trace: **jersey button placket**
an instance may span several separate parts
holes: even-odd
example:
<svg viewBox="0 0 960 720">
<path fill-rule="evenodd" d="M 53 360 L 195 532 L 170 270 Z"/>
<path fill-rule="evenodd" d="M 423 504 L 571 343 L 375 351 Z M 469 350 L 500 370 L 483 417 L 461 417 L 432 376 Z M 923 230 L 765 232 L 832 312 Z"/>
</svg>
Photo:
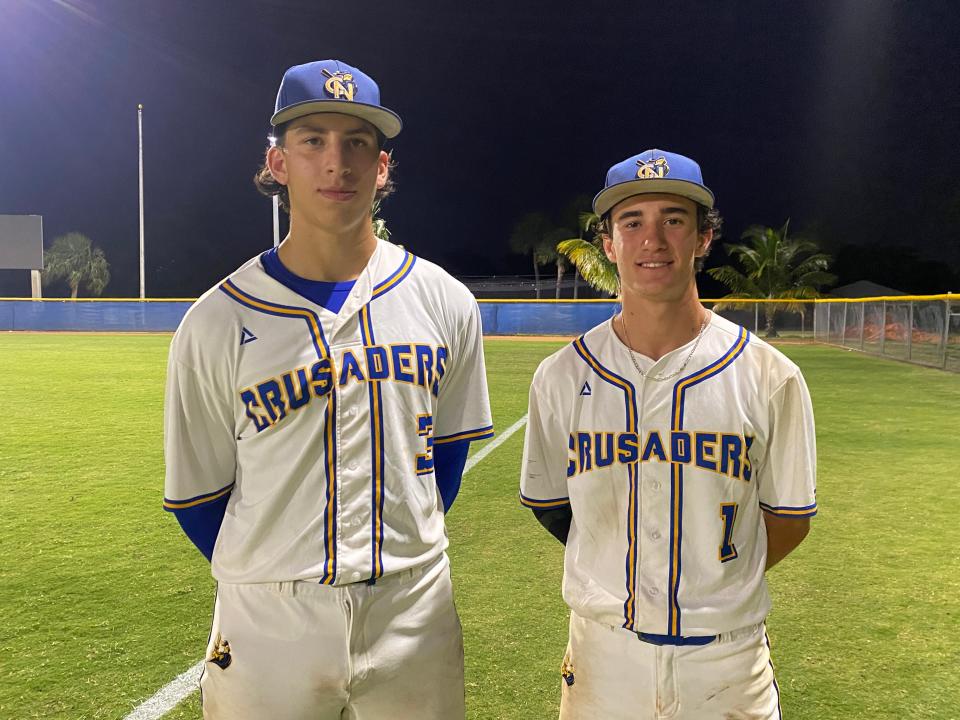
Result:
<svg viewBox="0 0 960 720">
<path fill-rule="evenodd" d="M 341 417 L 343 409 L 340 403 L 341 397 L 336 397 L 337 402 L 335 416 L 337 421 L 334 441 L 336 448 L 336 461 L 334 465 L 336 481 L 335 497 L 336 501 L 336 551 L 339 559 L 343 546 L 343 525 L 344 515 L 342 511 L 343 502 L 342 481 L 343 468 L 341 435 L 342 429 Z M 343 573 L 342 564 L 337 562 L 337 575 L 334 579 L 335 584 Z M 331 393 L 337 393 L 335 382 L 336 378 L 334 373 L 334 387 Z M 335 367 L 331 361 L 331 368 Z"/>
<path fill-rule="evenodd" d="M 638 618 L 645 624 L 658 623 L 660 618 L 666 616 L 665 595 L 661 585 L 664 581 L 667 563 L 668 548 L 664 542 L 666 529 L 663 525 L 664 519 L 669 517 L 669 498 L 664 497 L 662 480 L 658 477 L 664 470 L 664 464 L 655 455 L 645 462 L 638 458 L 639 504 L 641 511 L 638 530 L 638 544 L 642 544 L 642 550 L 638 548 L 637 594 L 639 603 Z M 648 433 L 657 427 L 657 419 L 663 412 L 658 408 L 657 397 L 661 384 L 642 380 L 636 384 L 638 392 L 638 413 L 647 412 L 638 418 L 638 450 L 642 456 Z"/>
<path fill-rule="evenodd" d="M 637 520 L 637 548 L 636 571 L 634 590 L 637 601 L 637 616 L 635 620 L 635 627 L 639 628 L 640 619 L 649 614 L 644 609 L 644 596 L 650 596 L 647 574 L 644 561 L 647 553 L 643 550 L 645 534 L 645 504 L 643 500 L 646 470 L 640 456 L 643 450 L 643 429 L 645 418 L 643 414 L 646 402 L 646 383 L 642 377 L 639 382 L 634 384 L 638 392 L 636 429 L 638 441 L 638 457 L 636 463 L 638 515 Z"/>
</svg>

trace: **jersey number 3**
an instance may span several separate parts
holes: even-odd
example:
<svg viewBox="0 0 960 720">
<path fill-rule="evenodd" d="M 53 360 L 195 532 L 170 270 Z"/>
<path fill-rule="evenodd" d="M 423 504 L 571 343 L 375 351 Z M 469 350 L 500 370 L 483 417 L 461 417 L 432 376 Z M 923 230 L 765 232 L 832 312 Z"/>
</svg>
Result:
<svg viewBox="0 0 960 720">
<path fill-rule="evenodd" d="M 421 454 L 416 454 L 416 471 L 417 475 L 423 475 L 432 473 L 434 469 L 433 450 L 434 439 L 433 438 L 433 418 L 431 414 L 417 415 L 417 432 L 418 436 L 425 437 L 426 448 L 426 452 Z"/>
<path fill-rule="evenodd" d="M 737 503 L 722 503 L 720 506 L 720 515 L 722 519 L 723 527 L 723 531 L 722 542 L 719 549 L 719 558 L 721 562 L 725 562 L 738 558 L 737 550 L 735 545 L 732 541 L 733 530 L 736 520 L 738 507 Z"/>
</svg>

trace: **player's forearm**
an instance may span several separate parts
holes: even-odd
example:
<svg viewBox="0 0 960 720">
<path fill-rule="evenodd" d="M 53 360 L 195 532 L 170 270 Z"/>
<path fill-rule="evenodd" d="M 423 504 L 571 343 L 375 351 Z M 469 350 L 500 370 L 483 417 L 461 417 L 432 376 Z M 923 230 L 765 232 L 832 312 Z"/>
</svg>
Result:
<svg viewBox="0 0 960 720">
<path fill-rule="evenodd" d="M 567 539 L 572 521 L 572 508 L 568 505 L 557 508 L 533 508 L 533 511 L 538 521 L 558 540 L 566 546 Z"/>
<path fill-rule="evenodd" d="M 189 508 L 172 510 L 184 532 L 205 557 L 210 562 L 216 541 L 225 513 L 229 498 L 229 493 L 214 501 Z"/>
<path fill-rule="evenodd" d="M 780 517 L 764 512 L 763 516 L 767 535 L 767 555 L 765 568 L 767 571 L 782 560 L 800 545 L 809 532 L 810 526 L 810 518 L 804 518 Z"/>
<path fill-rule="evenodd" d="M 456 442 L 436 445 L 433 452 L 434 462 L 434 475 L 445 513 L 449 511 L 460 489 L 462 477 L 469 450 L 470 440 L 463 440 Z"/>
</svg>

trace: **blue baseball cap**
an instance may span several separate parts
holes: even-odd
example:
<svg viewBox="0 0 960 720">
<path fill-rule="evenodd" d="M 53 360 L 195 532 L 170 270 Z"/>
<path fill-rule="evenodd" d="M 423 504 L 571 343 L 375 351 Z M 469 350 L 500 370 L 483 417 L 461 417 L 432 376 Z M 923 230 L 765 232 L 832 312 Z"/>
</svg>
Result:
<svg viewBox="0 0 960 720">
<path fill-rule="evenodd" d="M 317 113 L 338 113 L 358 117 L 371 123 L 390 139 L 399 134 L 403 124 L 400 117 L 393 111 L 381 106 L 379 87 L 373 79 L 358 69 L 337 60 L 330 59 L 312 62 L 291 67 L 285 73 L 276 99 L 275 112 L 270 121 L 273 127 L 306 115 Z"/>
<path fill-rule="evenodd" d="M 700 167 L 695 161 L 682 155 L 657 149 L 651 149 L 629 158 L 611 167 L 606 176 L 605 188 L 594 197 L 593 204 L 594 212 L 601 217 L 618 203 L 625 199 L 636 195 L 654 193 L 664 193 L 682 196 L 708 208 L 713 208 L 715 200 L 712 192 L 704 185 Z"/>
</svg>

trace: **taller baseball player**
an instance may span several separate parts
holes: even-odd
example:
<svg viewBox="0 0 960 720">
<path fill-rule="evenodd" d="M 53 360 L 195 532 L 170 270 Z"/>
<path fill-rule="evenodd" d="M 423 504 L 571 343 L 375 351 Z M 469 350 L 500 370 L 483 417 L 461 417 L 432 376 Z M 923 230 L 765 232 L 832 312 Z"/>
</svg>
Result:
<svg viewBox="0 0 960 720">
<path fill-rule="evenodd" d="M 562 720 L 780 718 L 779 696 L 763 624 L 771 604 L 763 574 L 802 542 L 816 509 L 814 424 L 809 396 L 800 370 L 776 349 L 700 305 L 694 276 L 719 228 L 719 217 L 698 165 L 686 156 L 652 149 L 613 165 L 593 207 L 602 220 L 604 250 L 620 274 L 622 311 L 542 362 L 531 385 L 520 498 L 566 547 L 562 595 L 571 609 L 569 647 L 562 665 Z"/>
<path fill-rule="evenodd" d="M 363 72 L 333 59 L 293 66 L 284 75 L 271 121 L 276 139 L 256 180 L 262 192 L 279 195 L 290 216 L 290 233 L 279 247 L 255 257 L 203 295 L 187 313 L 171 344 L 166 395 L 166 508 L 175 513 L 186 534 L 210 560 L 219 587 L 201 687 L 204 717 L 217 719 L 324 720 L 448 720 L 465 717 L 462 637 L 451 589 L 444 516 L 457 491 L 470 441 L 492 436 L 478 307 L 467 289 L 436 266 L 374 236 L 371 204 L 390 189 L 390 159 L 382 145 L 401 131 L 400 117 L 381 105 L 378 85 Z"/>
</svg>

